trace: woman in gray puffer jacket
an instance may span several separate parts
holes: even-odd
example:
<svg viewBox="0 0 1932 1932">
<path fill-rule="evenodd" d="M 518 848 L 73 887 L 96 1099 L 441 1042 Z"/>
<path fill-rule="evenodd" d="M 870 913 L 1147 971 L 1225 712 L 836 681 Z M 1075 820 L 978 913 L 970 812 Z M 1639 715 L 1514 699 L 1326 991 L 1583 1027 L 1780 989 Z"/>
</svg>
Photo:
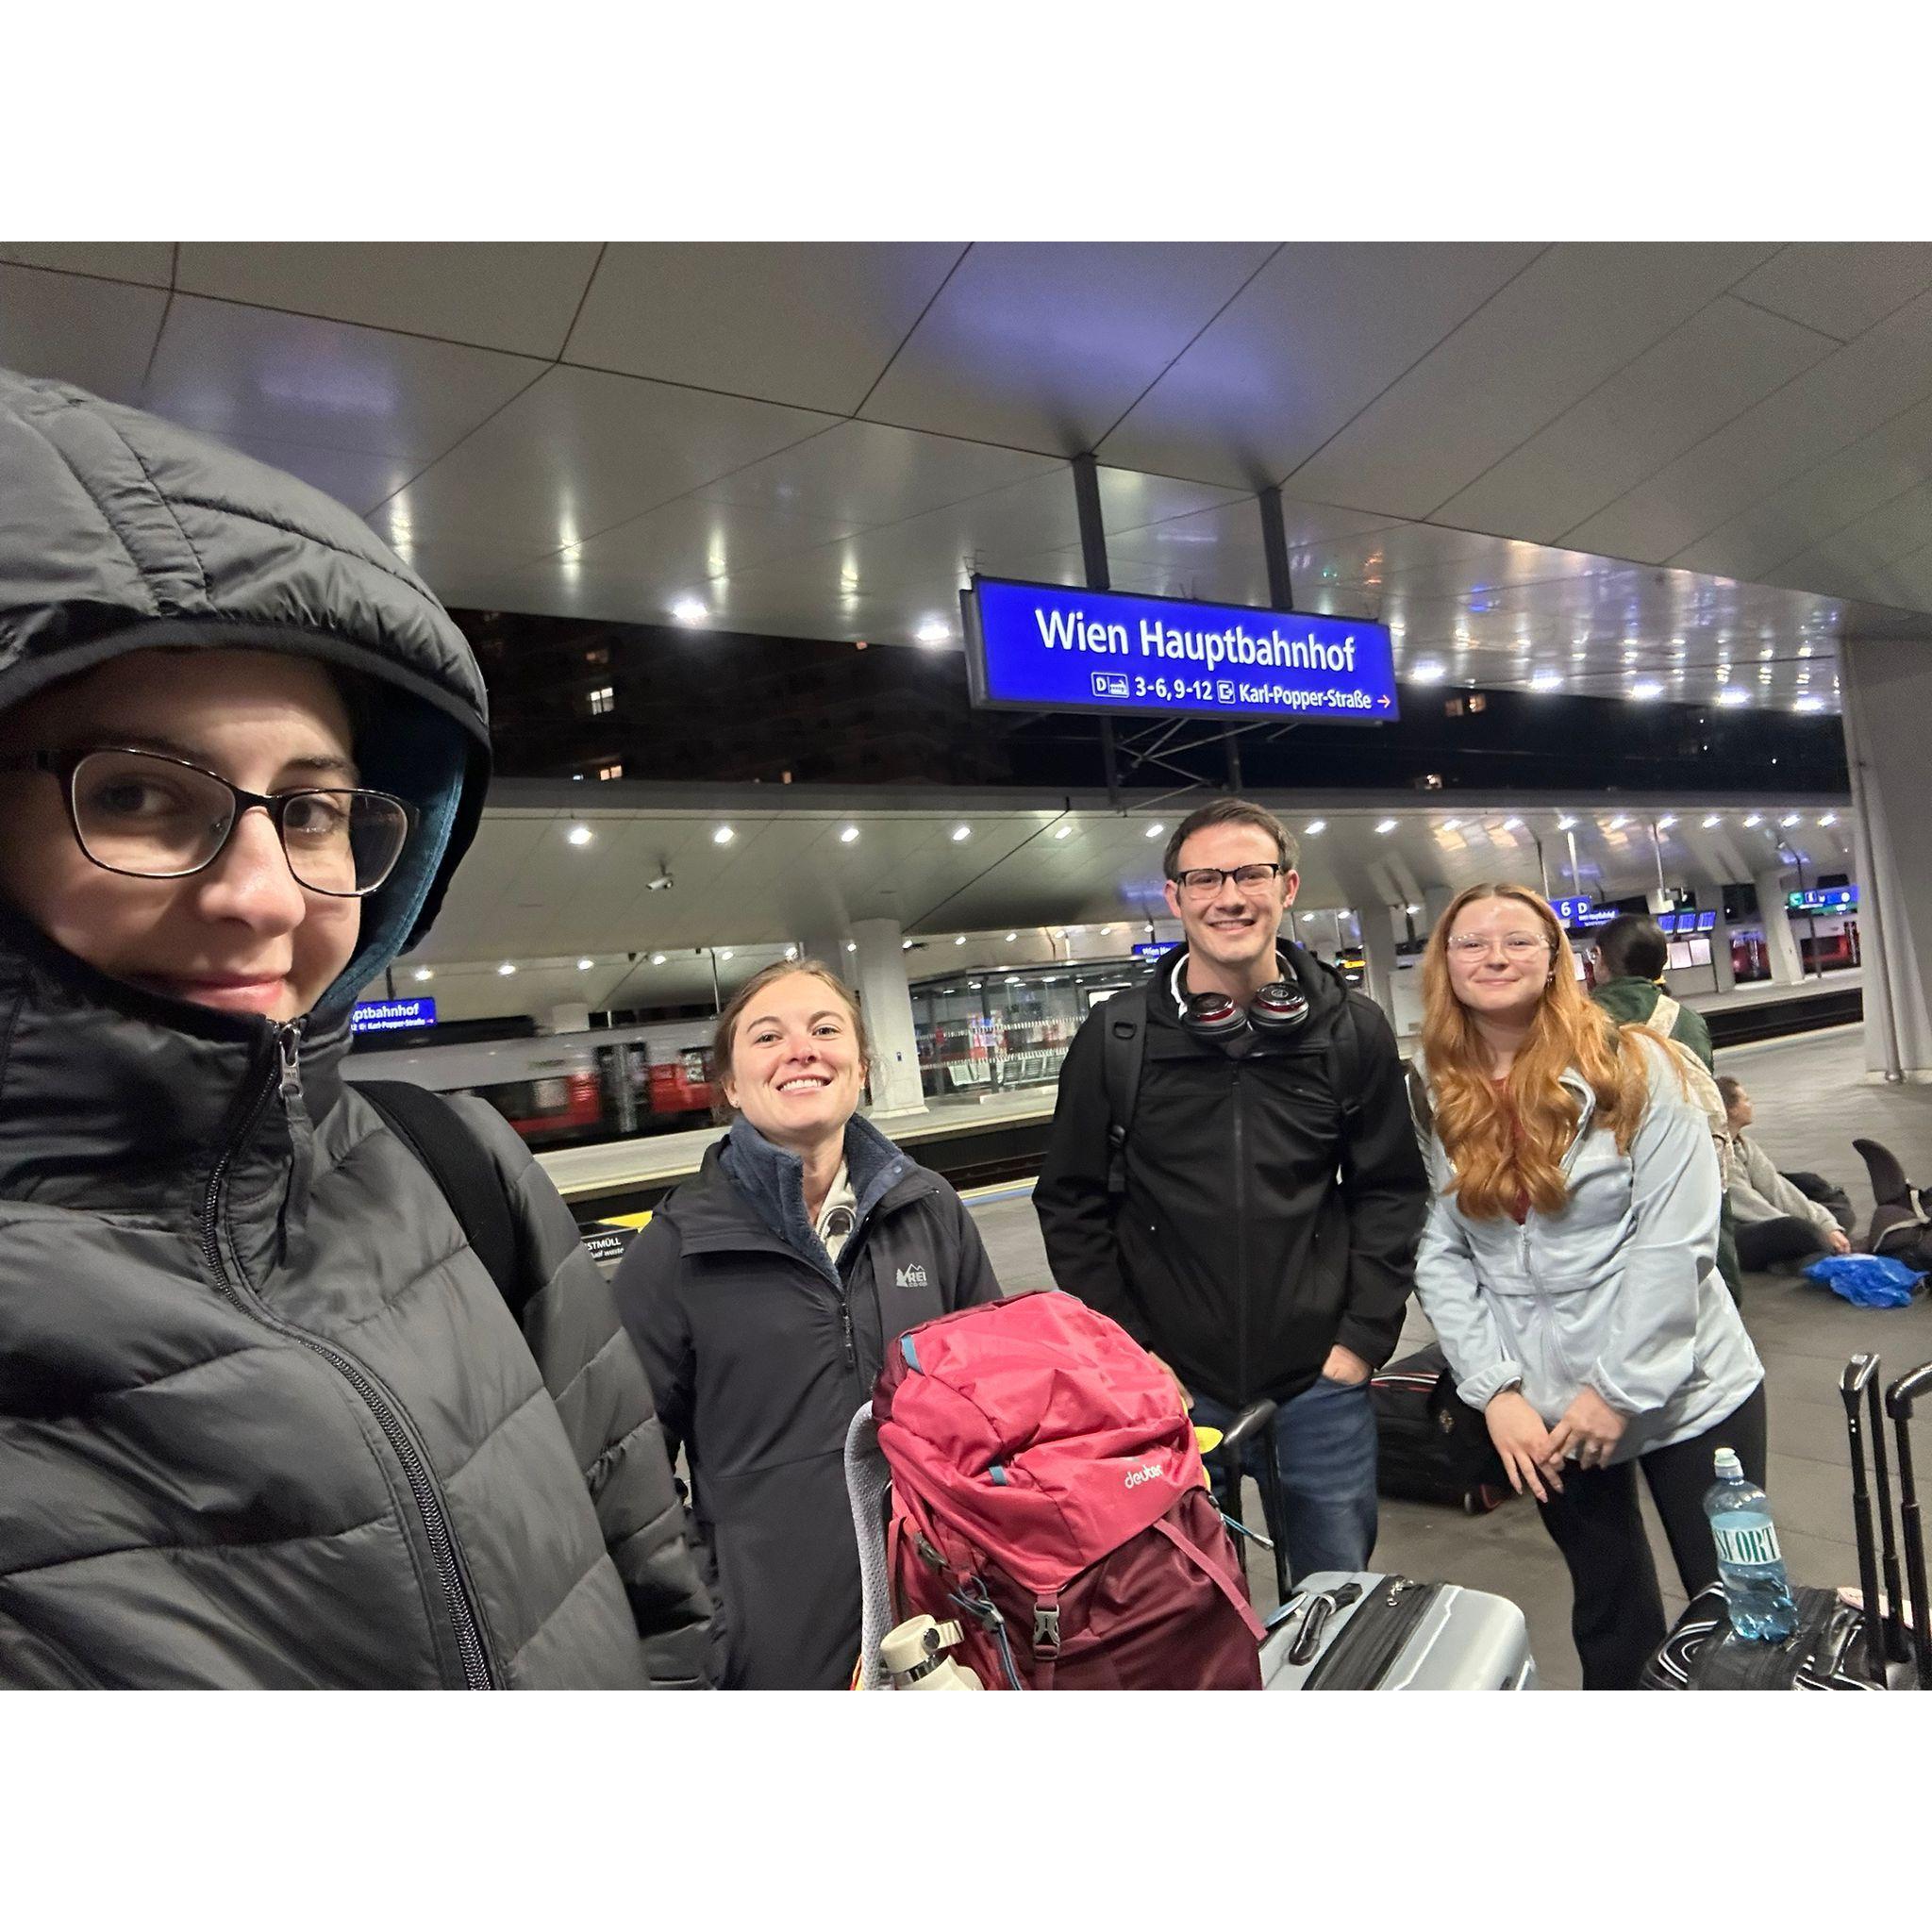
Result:
<svg viewBox="0 0 1932 1932">
<path fill-rule="evenodd" d="M 79 391 L 0 374 L 0 1686 L 640 1687 L 699 1677 L 709 1607 L 691 1562 L 642 1371 L 569 1214 L 513 1133 L 481 1102 L 463 1106 L 508 1199 L 529 1296 L 518 1324 L 430 1174 L 341 1075 L 354 996 L 425 929 L 477 822 L 489 768 L 483 689 L 466 641 L 421 583 L 341 507 L 282 475 Z"/>
</svg>

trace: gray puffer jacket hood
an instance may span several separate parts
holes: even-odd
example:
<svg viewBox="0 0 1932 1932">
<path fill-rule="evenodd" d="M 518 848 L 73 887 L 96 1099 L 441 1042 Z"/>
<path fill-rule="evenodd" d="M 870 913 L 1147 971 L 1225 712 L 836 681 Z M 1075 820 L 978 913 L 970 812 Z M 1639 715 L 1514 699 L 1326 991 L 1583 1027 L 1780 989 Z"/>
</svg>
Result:
<svg viewBox="0 0 1932 1932">
<path fill-rule="evenodd" d="M 569 1213 L 509 1128 L 481 1102 L 461 1103 L 509 1196 L 531 1292 L 522 1334 L 432 1179 L 340 1075 L 355 993 L 425 929 L 478 820 L 489 767 L 484 690 L 469 646 L 428 591 L 349 512 L 303 484 L 136 411 L 0 371 L 0 714 L 54 682 L 136 649 L 258 647 L 306 656 L 377 682 L 355 744 L 364 781 L 409 798 L 422 815 L 408 851 L 365 910 L 358 953 L 303 1024 L 222 1013 L 141 991 L 92 970 L 0 901 L 0 1685 L 632 1686 L 697 1676 L 709 1608 L 686 1547 L 646 1381 Z"/>
</svg>

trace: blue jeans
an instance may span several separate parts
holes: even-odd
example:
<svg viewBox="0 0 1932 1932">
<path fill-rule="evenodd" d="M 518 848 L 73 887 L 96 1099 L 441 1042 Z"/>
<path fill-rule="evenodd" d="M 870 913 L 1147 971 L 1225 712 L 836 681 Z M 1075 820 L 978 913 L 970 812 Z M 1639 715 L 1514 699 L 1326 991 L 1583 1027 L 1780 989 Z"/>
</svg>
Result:
<svg viewBox="0 0 1932 1932">
<path fill-rule="evenodd" d="M 1324 1377 L 1277 1408 L 1272 1438 L 1287 1522 L 1267 1521 L 1267 1532 L 1286 1551 L 1291 1582 L 1317 1571 L 1367 1570 L 1377 1533 L 1377 1440 L 1369 1386 L 1342 1384 Z M 1216 1498 L 1226 1514 L 1240 1515 L 1224 1458 L 1217 1455 L 1207 1458 Z M 1225 1429 L 1235 1412 L 1207 1397 L 1196 1396 L 1191 1414 L 1196 1424 Z M 1261 1444 L 1257 1441 L 1247 1452 L 1247 1469 L 1259 1479 Z M 1269 1490 L 1260 1485 L 1265 1508 Z"/>
</svg>

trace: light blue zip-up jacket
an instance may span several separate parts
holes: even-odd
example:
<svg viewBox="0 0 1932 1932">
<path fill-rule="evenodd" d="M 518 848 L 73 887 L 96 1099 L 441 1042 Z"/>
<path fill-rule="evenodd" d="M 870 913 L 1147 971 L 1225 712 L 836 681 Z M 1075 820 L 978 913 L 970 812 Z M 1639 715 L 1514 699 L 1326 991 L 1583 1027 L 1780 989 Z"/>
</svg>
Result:
<svg viewBox="0 0 1932 1932">
<path fill-rule="evenodd" d="M 1611 1460 L 1618 1462 L 1697 1435 L 1731 1415 L 1764 1377 L 1762 1366 L 1715 1264 L 1722 1184 L 1707 1124 L 1677 1078 L 1663 1047 L 1626 1034 L 1622 1051 L 1642 1051 L 1649 1076 L 1649 1110 L 1624 1156 L 1609 1129 L 1593 1125 L 1594 1092 L 1574 1069 L 1562 1076 L 1581 1104 L 1578 1131 L 1562 1165 L 1569 1192 L 1561 1211 L 1480 1220 L 1464 1215 L 1448 1187 L 1455 1173 L 1433 1124 L 1421 1135 L 1433 1197 L 1415 1268 L 1419 1298 L 1440 1338 L 1464 1400 L 1479 1409 L 1514 1380 L 1547 1424 L 1554 1424 L 1585 1385 L 1629 1421 Z"/>
</svg>

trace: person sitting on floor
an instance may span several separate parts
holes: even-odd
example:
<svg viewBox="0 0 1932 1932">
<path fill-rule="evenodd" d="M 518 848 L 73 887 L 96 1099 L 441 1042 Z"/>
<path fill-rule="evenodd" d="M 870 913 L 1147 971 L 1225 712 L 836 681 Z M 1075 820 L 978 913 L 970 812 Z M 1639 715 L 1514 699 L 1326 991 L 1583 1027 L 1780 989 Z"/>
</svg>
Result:
<svg viewBox="0 0 1932 1932">
<path fill-rule="evenodd" d="M 1739 1259 L 1745 1270 L 1761 1270 L 1782 1261 L 1807 1260 L 1822 1253 L 1849 1254 L 1854 1213 L 1843 1191 L 1815 1174 L 1780 1174 L 1765 1152 L 1743 1134 L 1755 1117 L 1750 1096 L 1737 1078 L 1721 1074 L 1718 1081 L 1732 1133 L 1727 1194 L 1734 1217 Z"/>
</svg>

